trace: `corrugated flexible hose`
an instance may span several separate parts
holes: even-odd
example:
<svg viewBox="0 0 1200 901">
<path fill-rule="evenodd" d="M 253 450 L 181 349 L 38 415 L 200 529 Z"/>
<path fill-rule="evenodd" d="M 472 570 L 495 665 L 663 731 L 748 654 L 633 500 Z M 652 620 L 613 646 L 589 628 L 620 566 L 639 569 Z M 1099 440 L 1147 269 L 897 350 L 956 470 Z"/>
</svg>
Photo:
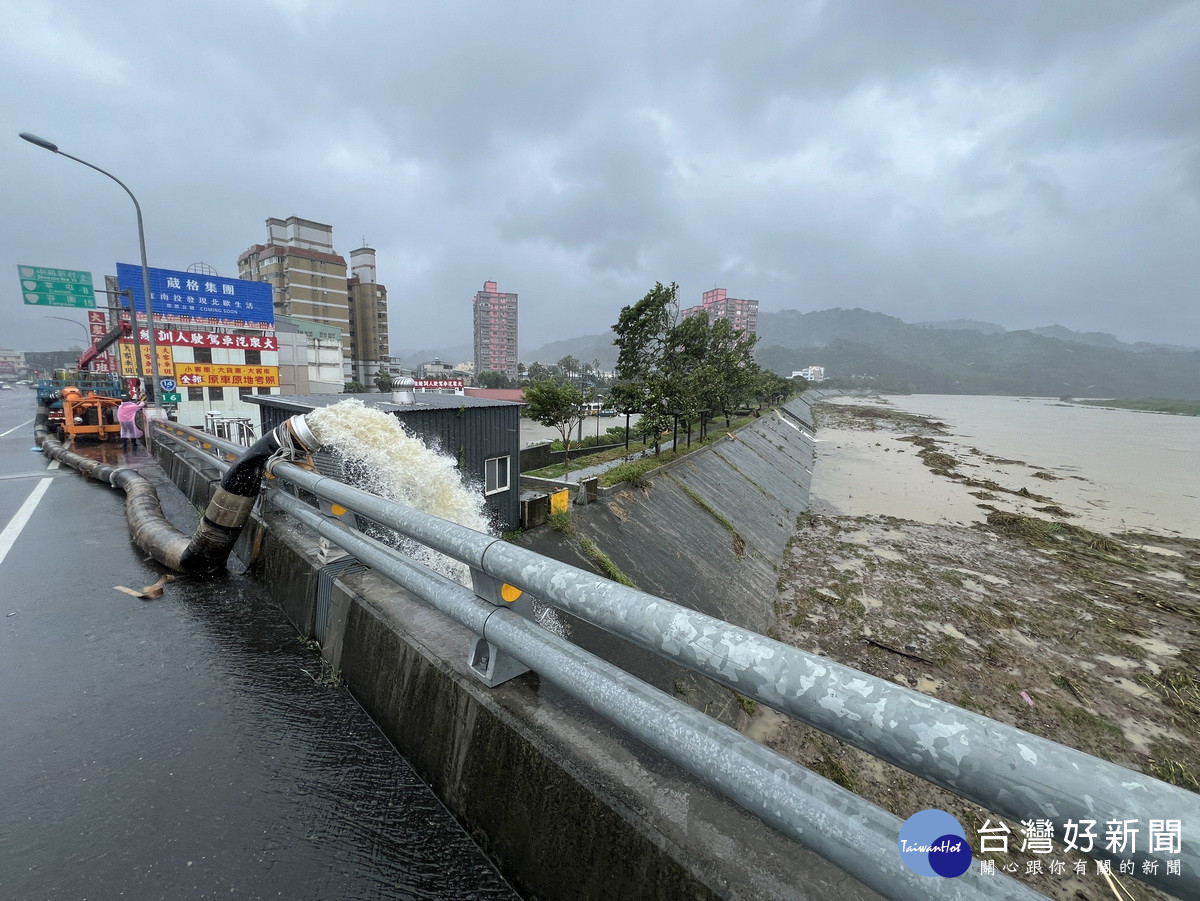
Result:
<svg viewBox="0 0 1200 901">
<path fill-rule="evenodd" d="M 190 537 L 176 529 L 165 517 L 154 485 L 134 470 L 89 459 L 67 448 L 51 434 L 48 417 L 51 397 L 39 403 L 35 424 L 35 441 L 45 455 L 75 469 L 90 478 L 105 482 L 124 491 L 126 512 L 132 537 L 137 545 L 157 561 L 177 572 L 198 575 L 213 575 L 224 570 L 230 552 L 249 516 L 259 492 L 263 475 L 278 460 L 291 460 L 318 445 L 303 416 L 294 416 L 252 444 L 229 468 L 208 505 L 195 532 Z"/>
</svg>

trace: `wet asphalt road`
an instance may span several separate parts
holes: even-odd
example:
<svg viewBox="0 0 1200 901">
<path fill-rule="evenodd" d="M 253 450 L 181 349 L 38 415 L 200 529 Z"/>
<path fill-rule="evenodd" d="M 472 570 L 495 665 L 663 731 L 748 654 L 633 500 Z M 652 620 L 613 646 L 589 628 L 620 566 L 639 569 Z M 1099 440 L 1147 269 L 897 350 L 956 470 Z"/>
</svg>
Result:
<svg viewBox="0 0 1200 901">
<path fill-rule="evenodd" d="M 0 780 L 0 895 L 7 898 L 200 898 L 495 899 L 516 897 L 487 860 L 343 689 L 322 683 L 321 662 L 248 578 L 172 582 L 161 600 L 146 602 L 113 589 L 152 584 L 163 571 L 130 542 L 120 492 L 85 480 L 73 470 L 47 470 L 47 458 L 32 452 L 33 391 L 0 391 Z M 166 498 L 164 508 L 188 532 L 196 515 L 182 498 Z"/>
</svg>

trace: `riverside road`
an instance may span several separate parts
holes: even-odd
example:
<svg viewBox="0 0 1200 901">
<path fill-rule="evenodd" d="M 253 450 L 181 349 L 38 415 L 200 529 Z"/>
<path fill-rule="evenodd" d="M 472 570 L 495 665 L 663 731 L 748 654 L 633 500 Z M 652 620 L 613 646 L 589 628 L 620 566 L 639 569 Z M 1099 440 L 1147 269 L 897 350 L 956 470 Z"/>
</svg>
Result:
<svg viewBox="0 0 1200 901">
<path fill-rule="evenodd" d="M 496 899 L 517 897 L 481 852 L 391 747 L 344 689 L 328 682 L 318 655 L 306 647 L 250 577 L 170 582 L 161 598 L 147 602 L 113 588 L 149 586 L 164 572 L 130 542 L 121 493 L 33 454 L 33 391 L 0 391 L 0 794 L 0 894 L 8 898 L 67 899 L 117 898 Z M 193 529 L 197 514 L 170 485 L 158 484 L 165 511 L 184 532 Z M 78 449 L 122 459 L 119 449 Z M 144 465 L 144 450 L 123 458 Z"/>
</svg>

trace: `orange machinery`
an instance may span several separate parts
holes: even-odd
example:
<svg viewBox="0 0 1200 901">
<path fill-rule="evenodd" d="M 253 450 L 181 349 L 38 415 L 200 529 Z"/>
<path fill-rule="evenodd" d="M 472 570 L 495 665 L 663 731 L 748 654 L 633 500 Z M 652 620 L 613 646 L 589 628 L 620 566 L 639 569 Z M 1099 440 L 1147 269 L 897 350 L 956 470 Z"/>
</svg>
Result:
<svg viewBox="0 0 1200 901">
<path fill-rule="evenodd" d="M 120 432 L 120 425 L 117 419 L 117 409 L 122 401 L 118 398 L 98 394 L 94 391 L 89 391 L 85 396 L 77 386 L 67 386 L 62 389 L 62 419 L 59 425 L 60 439 L 67 435 L 77 439 L 82 436 L 93 437 L 101 441 L 107 440 L 109 436 L 118 436 Z"/>
</svg>

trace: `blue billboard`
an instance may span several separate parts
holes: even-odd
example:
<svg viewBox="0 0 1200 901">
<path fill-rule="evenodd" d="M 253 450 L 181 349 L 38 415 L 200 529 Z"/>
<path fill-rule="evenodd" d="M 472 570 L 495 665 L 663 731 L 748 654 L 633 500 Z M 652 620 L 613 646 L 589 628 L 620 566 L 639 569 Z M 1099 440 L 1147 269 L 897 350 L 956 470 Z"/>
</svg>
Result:
<svg viewBox="0 0 1200 901">
<path fill-rule="evenodd" d="M 152 268 L 148 271 L 154 316 L 219 321 L 243 325 L 268 327 L 274 325 L 273 292 L 269 283 L 188 272 Z M 117 280 L 121 289 L 130 291 L 137 311 L 146 314 L 141 265 L 117 263 Z"/>
</svg>

